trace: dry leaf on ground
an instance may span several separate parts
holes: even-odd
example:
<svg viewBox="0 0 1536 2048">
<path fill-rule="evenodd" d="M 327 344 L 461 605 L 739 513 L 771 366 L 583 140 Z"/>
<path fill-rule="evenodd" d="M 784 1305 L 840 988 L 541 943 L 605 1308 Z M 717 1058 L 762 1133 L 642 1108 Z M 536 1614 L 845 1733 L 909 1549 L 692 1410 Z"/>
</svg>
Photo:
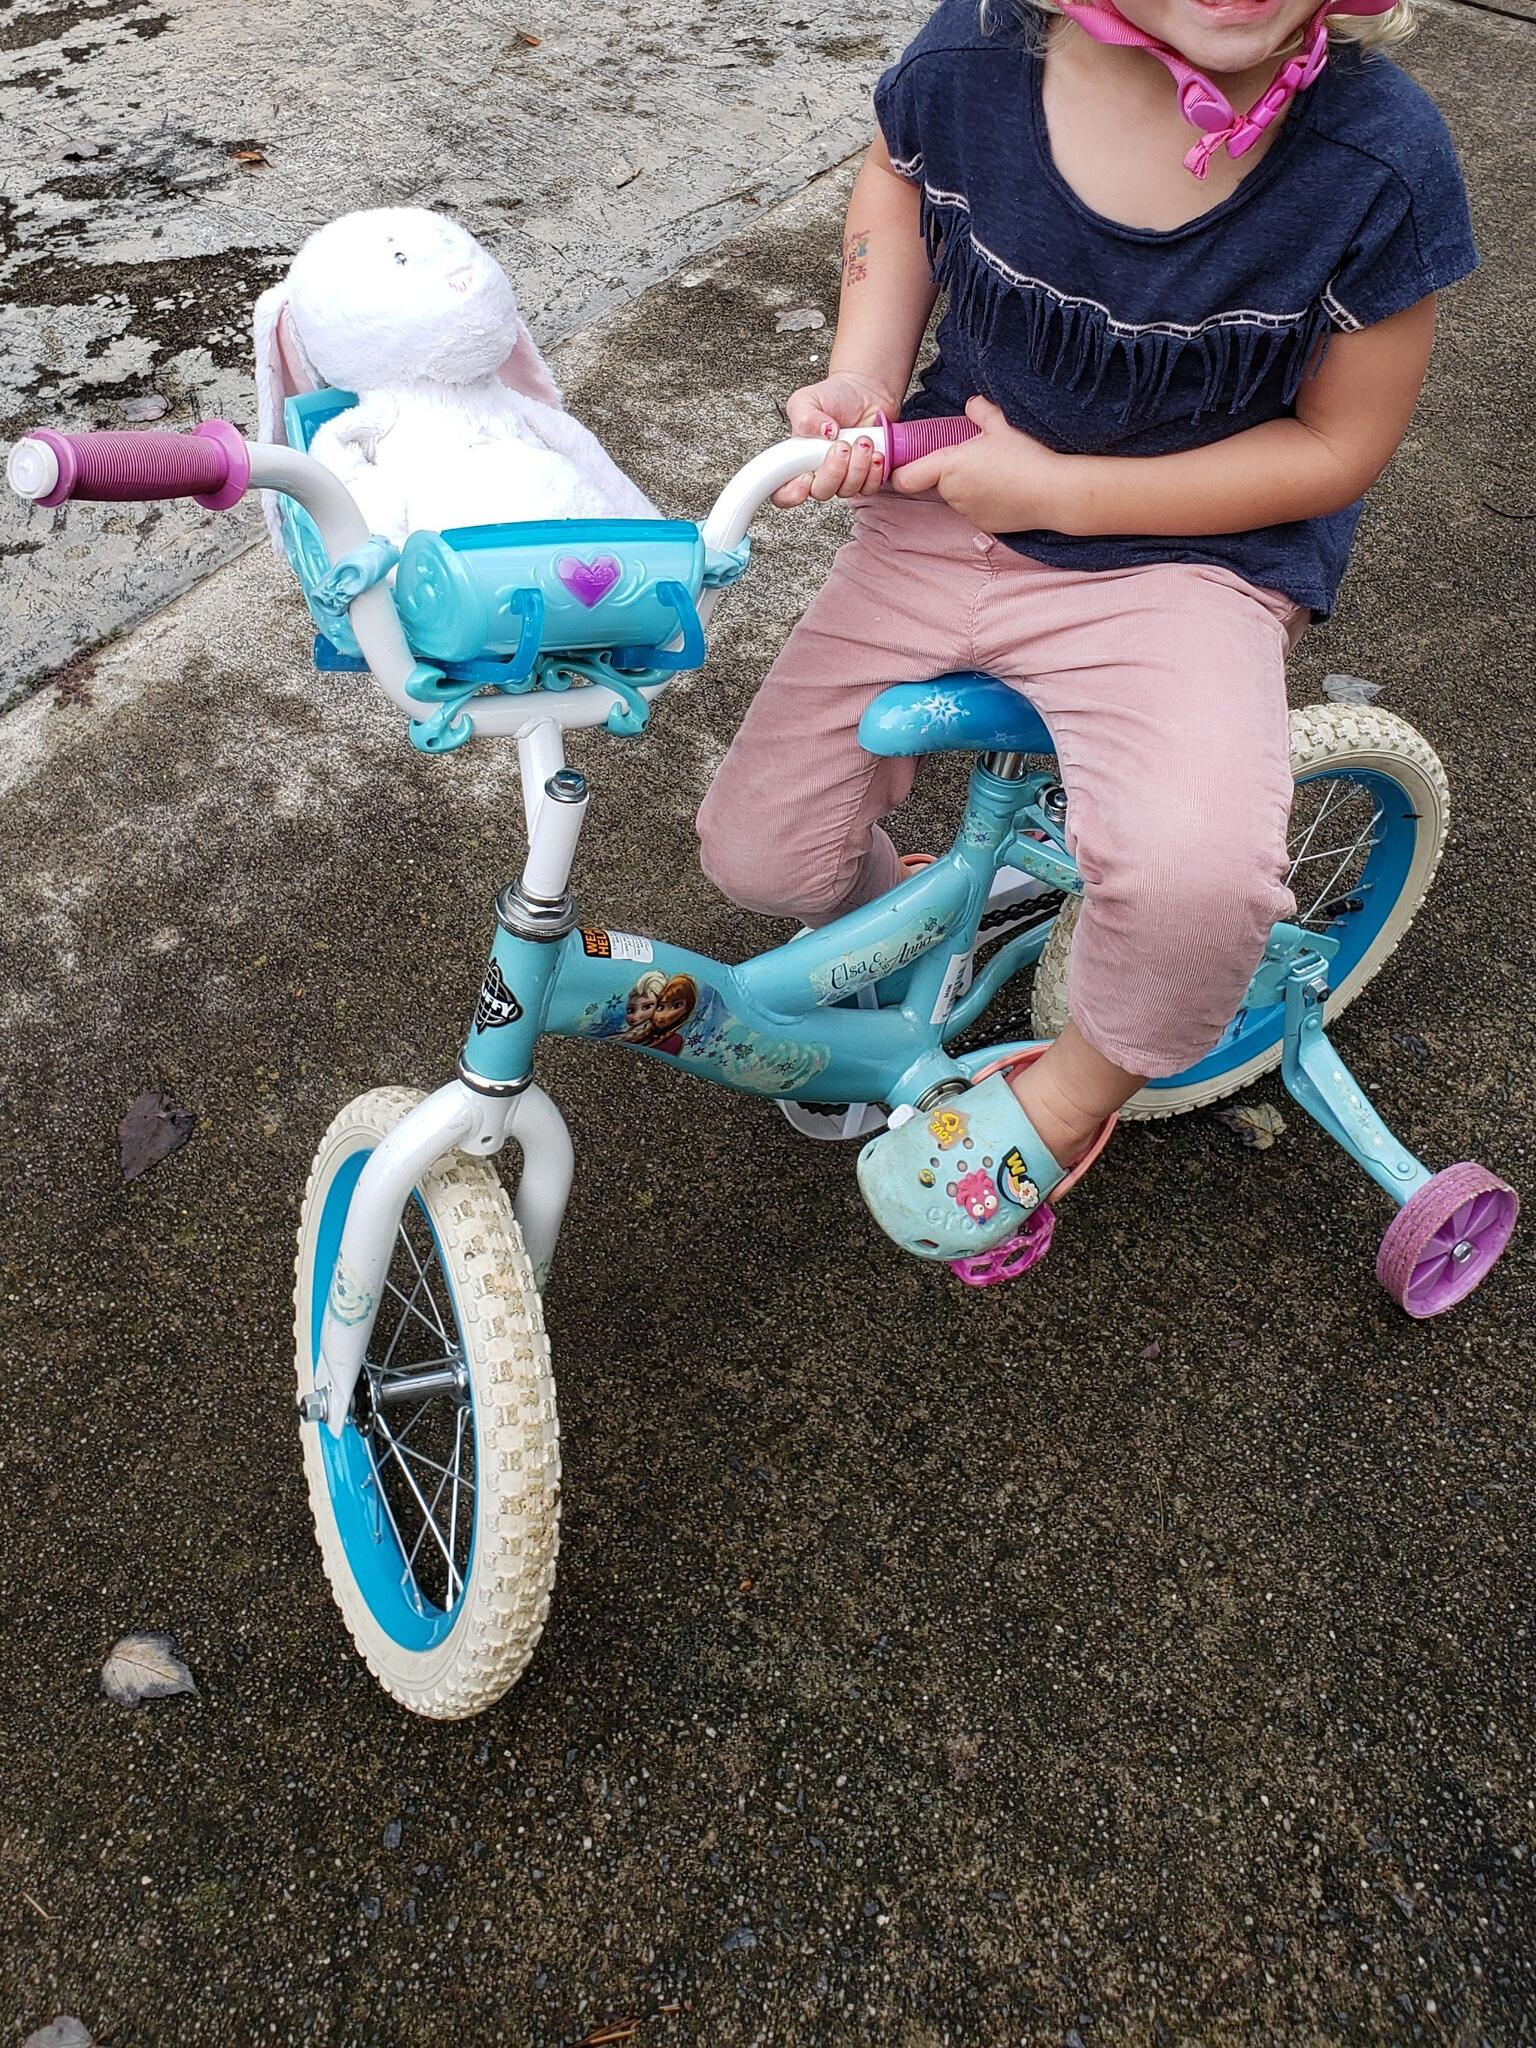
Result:
<svg viewBox="0 0 1536 2048">
<path fill-rule="evenodd" d="M 172 1637 L 163 1634 L 145 1633 L 125 1636 L 116 1642 L 101 1672 L 101 1684 L 108 1697 L 120 1705 L 135 1706 L 146 1700 L 197 1691 L 189 1669 L 179 1658 Z"/>
<path fill-rule="evenodd" d="M 1260 1150 L 1269 1149 L 1287 1127 L 1279 1110 L 1267 1103 L 1249 1103 L 1215 1109 L 1215 1118 L 1234 1132 L 1245 1146 Z"/>
<path fill-rule="evenodd" d="M 36 2030 L 26 2038 L 21 2048 L 97 2048 L 89 2031 L 76 2017 L 59 2015 L 46 2025 Z"/>
<path fill-rule="evenodd" d="M 1329 674 L 1323 680 L 1322 691 L 1329 700 L 1342 703 L 1365 704 L 1373 702 L 1382 695 L 1382 685 L 1349 674 Z"/>
<path fill-rule="evenodd" d="M 196 1127 L 196 1116 L 162 1092 L 150 1090 L 143 1093 L 131 1103 L 120 1128 L 121 1165 L 124 1180 L 135 1180 L 184 1145 Z"/>
</svg>

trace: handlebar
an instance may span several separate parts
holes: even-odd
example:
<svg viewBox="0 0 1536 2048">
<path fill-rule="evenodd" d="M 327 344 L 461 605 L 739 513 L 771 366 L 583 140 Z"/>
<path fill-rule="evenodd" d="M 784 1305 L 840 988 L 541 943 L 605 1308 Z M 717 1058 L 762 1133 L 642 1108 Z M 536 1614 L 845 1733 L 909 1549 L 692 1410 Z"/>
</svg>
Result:
<svg viewBox="0 0 1536 2048">
<path fill-rule="evenodd" d="M 981 431 L 965 416 L 944 416 L 909 422 L 903 421 L 892 422 L 883 412 L 876 423 L 884 438 L 885 469 L 888 475 L 898 468 L 937 451 L 976 438 Z M 860 430 L 855 429 L 840 435 L 840 439 L 859 439 Z"/>
<path fill-rule="evenodd" d="M 11 450 L 7 471 L 12 490 L 47 509 L 73 499 L 112 503 L 184 497 L 211 511 L 232 508 L 253 486 L 290 496 L 313 516 L 332 562 L 368 541 L 369 529 L 345 484 L 312 456 L 281 444 L 248 444 L 231 423 L 212 419 L 188 433 L 142 431 L 70 435 L 36 428 Z M 802 437 L 785 440 L 749 461 L 724 487 L 700 528 L 706 545 L 728 552 L 737 548 L 763 505 L 782 484 L 819 466 L 838 441 L 870 440 L 885 455 L 887 473 L 919 457 L 972 438 L 979 431 L 963 417 L 893 423 L 882 416 L 873 426 L 845 430 L 832 439 Z M 417 667 L 386 584 L 378 583 L 360 593 L 349 606 L 350 621 L 373 676 L 397 708 L 413 719 L 421 710 L 406 688 Z M 534 712 L 520 697 L 476 699 L 474 725 L 487 735 L 520 733 L 549 711 Z M 561 725 L 600 723 L 607 715 L 613 693 L 598 688 L 562 697 Z M 700 622 L 707 622 L 721 591 L 712 587 L 699 598 Z M 650 699 L 666 685 L 658 683 L 643 692 Z"/>
<path fill-rule="evenodd" d="M 208 510 L 227 510 L 243 497 L 250 483 L 250 457 L 243 435 L 229 421 L 209 420 L 188 433 L 139 431 L 68 434 L 37 428 L 14 446 L 6 470 L 12 490 L 47 509 L 74 499 L 114 503 L 186 497 Z"/>
<path fill-rule="evenodd" d="M 142 431 L 69 434 L 38 428 L 14 445 L 8 464 L 8 482 L 17 493 L 47 509 L 72 500 L 116 503 L 187 497 L 210 511 L 228 509 L 243 497 L 251 483 L 251 454 L 243 437 L 228 421 L 209 420 L 187 433 Z M 975 437 L 979 430 L 962 416 L 895 423 L 882 413 L 873 426 L 843 430 L 835 440 L 871 439 L 883 452 L 887 476 L 911 461 Z M 794 449 L 794 475 L 815 466 L 834 442 L 788 442 L 767 454 L 778 459 Z"/>
<path fill-rule="evenodd" d="M 796 437 L 774 445 L 745 465 L 727 484 L 702 525 L 706 543 L 727 552 L 739 545 L 756 513 L 774 492 L 793 478 L 817 469 L 837 442 L 869 441 L 885 458 L 886 475 L 920 457 L 973 438 L 981 431 L 962 415 L 907 422 L 892 422 L 882 413 L 872 425 L 844 429 L 832 438 Z"/>
</svg>

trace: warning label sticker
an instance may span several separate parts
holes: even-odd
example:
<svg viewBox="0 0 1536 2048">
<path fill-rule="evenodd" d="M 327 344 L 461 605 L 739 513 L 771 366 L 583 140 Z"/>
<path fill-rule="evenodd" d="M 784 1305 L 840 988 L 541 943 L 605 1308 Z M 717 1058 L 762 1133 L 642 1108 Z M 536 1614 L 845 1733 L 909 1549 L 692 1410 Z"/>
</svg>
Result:
<svg viewBox="0 0 1536 2048">
<path fill-rule="evenodd" d="M 616 931 L 582 928 L 581 935 L 584 950 L 589 957 L 648 963 L 654 959 L 654 946 L 650 940 L 641 936 Z"/>
</svg>

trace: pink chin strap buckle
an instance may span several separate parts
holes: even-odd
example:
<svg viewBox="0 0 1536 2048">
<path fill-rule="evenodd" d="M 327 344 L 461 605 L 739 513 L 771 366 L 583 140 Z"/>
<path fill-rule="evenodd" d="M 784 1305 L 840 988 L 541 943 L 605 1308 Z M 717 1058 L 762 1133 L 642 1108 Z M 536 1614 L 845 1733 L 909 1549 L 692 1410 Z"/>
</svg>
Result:
<svg viewBox="0 0 1536 2048">
<path fill-rule="evenodd" d="M 1182 117 L 1203 133 L 1184 158 L 1185 167 L 1199 180 L 1207 176 L 1211 159 L 1223 147 L 1234 160 L 1247 152 L 1280 116 L 1296 94 L 1313 84 L 1327 63 L 1327 19 L 1334 14 L 1372 15 L 1387 12 L 1398 0 L 1326 0 L 1303 29 L 1303 50 L 1285 61 L 1269 85 L 1245 114 L 1236 111 L 1218 85 L 1190 65 L 1178 51 L 1134 26 L 1110 0 L 1056 0 L 1062 12 L 1094 40 L 1103 44 L 1144 49 L 1158 59 L 1174 78 Z"/>
</svg>

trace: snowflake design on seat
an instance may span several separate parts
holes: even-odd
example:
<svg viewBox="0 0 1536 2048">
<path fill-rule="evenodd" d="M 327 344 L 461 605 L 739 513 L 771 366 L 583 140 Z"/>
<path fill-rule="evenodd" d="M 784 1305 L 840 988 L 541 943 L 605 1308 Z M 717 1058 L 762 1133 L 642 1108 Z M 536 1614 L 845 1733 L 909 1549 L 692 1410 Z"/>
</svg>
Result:
<svg viewBox="0 0 1536 2048">
<path fill-rule="evenodd" d="M 944 727 L 954 723 L 961 715 L 961 706 L 955 694 L 935 689 L 926 697 L 917 701 L 913 708 L 933 725 Z"/>
</svg>

